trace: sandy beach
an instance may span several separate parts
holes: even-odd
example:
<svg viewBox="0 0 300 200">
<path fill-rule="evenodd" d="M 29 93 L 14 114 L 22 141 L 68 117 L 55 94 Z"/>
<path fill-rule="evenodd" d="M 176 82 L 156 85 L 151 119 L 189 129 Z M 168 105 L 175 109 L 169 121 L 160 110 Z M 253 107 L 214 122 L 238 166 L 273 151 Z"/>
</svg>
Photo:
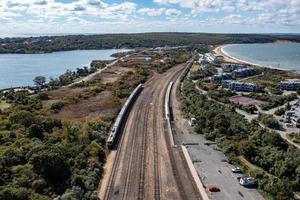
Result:
<svg viewBox="0 0 300 200">
<path fill-rule="evenodd" d="M 234 57 L 230 55 L 224 51 L 224 47 L 230 45 L 230 44 L 226 45 L 221 45 L 216 47 L 213 51 L 216 54 L 224 57 L 224 61 L 226 62 L 235 63 L 239 63 L 251 65 L 259 67 L 263 67 L 275 69 L 280 70 L 286 71 L 290 71 L 294 72 L 294 70 L 284 69 L 271 66 L 266 66 L 258 64 L 245 61 Z"/>
<path fill-rule="evenodd" d="M 230 44 L 228 45 L 221 45 L 217 47 L 213 50 L 215 54 L 220 55 L 224 57 L 224 61 L 227 62 L 236 63 L 240 63 L 252 65 L 260 67 L 266 67 L 255 63 L 248 62 L 240 59 L 238 59 L 230 55 L 223 50 L 223 49 L 225 46 L 229 46 Z"/>
</svg>

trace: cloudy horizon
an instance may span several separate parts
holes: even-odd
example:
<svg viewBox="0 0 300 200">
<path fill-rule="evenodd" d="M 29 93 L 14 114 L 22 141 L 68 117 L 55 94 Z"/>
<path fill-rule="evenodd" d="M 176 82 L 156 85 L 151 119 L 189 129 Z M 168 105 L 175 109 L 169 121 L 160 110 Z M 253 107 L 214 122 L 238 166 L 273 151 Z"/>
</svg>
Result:
<svg viewBox="0 0 300 200">
<path fill-rule="evenodd" d="M 32 34 L 36 35 L 49 34 L 90 34 L 123 33 L 160 32 L 194 32 L 217 33 L 300 33 L 300 0 L 283 1 L 277 0 L 267 0 L 263 1 L 259 0 L 148 0 L 67 0 L 0 0 L 0 36 L 5 36 L 25 34 Z"/>
</svg>

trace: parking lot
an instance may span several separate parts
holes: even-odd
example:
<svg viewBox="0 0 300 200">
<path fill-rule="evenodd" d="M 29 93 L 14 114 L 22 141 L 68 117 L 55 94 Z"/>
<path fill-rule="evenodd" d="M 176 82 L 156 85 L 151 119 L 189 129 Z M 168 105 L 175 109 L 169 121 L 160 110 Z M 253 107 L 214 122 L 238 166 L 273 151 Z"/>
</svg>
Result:
<svg viewBox="0 0 300 200">
<path fill-rule="evenodd" d="M 213 186 L 219 187 L 221 191 L 219 192 L 212 193 L 212 199 L 221 200 L 226 200 L 224 199 L 233 200 L 259 200 L 263 198 L 256 189 L 246 188 L 240 185 L 237 178 L 243 176 L 243 174 L 235 174 L 231 172 L 231 169 L 235 167 L 227 162 L 228 161 L 224 154 L 220 151 L 216 144 L 205 144 L 209 141 L 206 141 L 202 135 L 190 135 L 184 134 L 184 142 L 187 144 L 193 144 L 191 145 L 186 145 L 195 167 L 206 187 Z"/>
</svg>

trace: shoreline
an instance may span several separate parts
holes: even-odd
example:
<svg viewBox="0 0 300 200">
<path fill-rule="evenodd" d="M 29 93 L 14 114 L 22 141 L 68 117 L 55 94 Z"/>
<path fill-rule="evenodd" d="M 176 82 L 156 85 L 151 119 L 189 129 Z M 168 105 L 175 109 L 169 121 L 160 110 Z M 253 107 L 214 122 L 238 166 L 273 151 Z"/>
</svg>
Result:
<svg viewBox="0 0 300 200">
<path fill-rule="evenodd" d="M 265 68 L 274 69 L 284 71 L 298 73 L 297 71 L 289 69 L 285 69 L 272 66 L 267 66 L 251 62 L 240 59 L 237 58 L 227 53 L 224 49 L 226 46 L 235 45 L 233 44 L 223 44 L 225 45 L 220 45 L 213 49 L 213 52 L 216 54 L 224 57 L 224 61 L 227 62 L 238 63 L 242 64 L 246 64 L 258 67 Z"/>
</svg>

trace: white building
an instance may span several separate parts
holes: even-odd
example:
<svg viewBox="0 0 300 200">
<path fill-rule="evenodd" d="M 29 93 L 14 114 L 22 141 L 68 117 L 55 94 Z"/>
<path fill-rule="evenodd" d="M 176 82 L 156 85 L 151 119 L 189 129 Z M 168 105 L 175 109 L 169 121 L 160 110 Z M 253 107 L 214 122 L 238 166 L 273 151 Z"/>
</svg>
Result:
<svg viewBox="0 0 300 200">
<path fill-rule="evenodd" d="M 224 58 L 223 56 L 216 55 L 211 53 L 207 53 L 205 54 L 205 58 L 208 62 L 212 63 L 216 63 L 221 62 L 225 59 Z"/>
<path fill-rule="evenodd" d="M 300 81 L 298 80 L 288 80 L 286 81 L 281 81 L 279 84 L 280 89 L 285 90 L 296 90 L 300 88 Z"/>
<path fill-rule="evenodd" d="M 236 81 L 229 80 L 226 80 L 222 81 L 222 87 L 225 88 L 226 88 L 237 91 L 254 92 L 258 90 L 259 88 L 256 84 L 252 83 L 248 83 Z"/>
<path fill-rule="evenodd" d="M 294 108 L 293 108 L 290 110 L 285 112 L 285 118 L 286 122 L 288 122 L 293 123 L 296 127 L 300 127 L 300 108 L 298 107 Z"/>
</svg>

